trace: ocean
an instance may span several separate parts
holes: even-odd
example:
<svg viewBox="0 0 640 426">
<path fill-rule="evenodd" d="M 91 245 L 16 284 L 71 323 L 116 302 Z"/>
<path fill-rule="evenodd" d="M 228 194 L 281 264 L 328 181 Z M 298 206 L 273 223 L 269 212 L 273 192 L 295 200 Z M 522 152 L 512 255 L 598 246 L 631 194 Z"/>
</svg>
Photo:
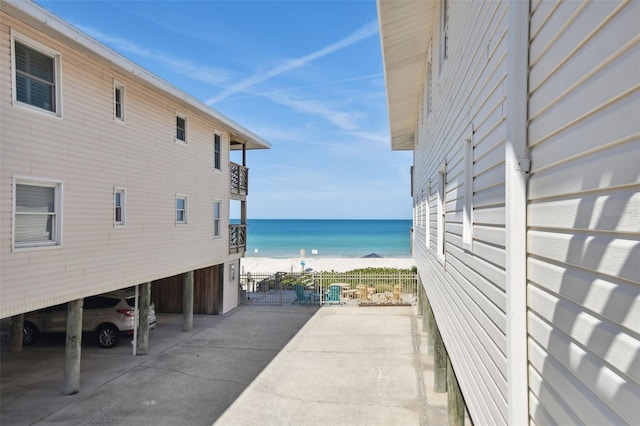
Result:
<svg viewBox="0 0 640 426">
<path fill-rule="evenodd" d="M 302 219 L 248 219 L 247 224 L 247 257 L 261 257 L 284 258 L 299 257 L 304 249 L 304 257 L 361 257 L 374 253 L 382 257 L 411 257 L 410 248 L 410 232 L 412 220 L 326 220 L 316 219 L 312 220 Z"/>
</svg>

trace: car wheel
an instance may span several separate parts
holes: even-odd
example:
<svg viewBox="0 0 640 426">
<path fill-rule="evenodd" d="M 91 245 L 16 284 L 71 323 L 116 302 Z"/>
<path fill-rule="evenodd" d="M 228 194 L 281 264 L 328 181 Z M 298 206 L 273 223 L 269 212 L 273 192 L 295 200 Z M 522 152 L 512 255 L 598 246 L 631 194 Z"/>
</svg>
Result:
<svg viewBox="0 0 640 426">
<path fill-rule="evenodd" d="M 119 332 L 117 328 L 113 325 L 109 324 L 105 324 L 98 327 L 97 332 L 97 340 L 100 347 L 107 348 L 112 348 L 117 344 Z"/>
<path fill-rule="evenodd" d="M 39 331 L 37 327 L 33 323 L 29 322 L 24 322 L 23 331 L 23 345 L 30 345 L 34 343 L 38 339 L 39 335 Z"/>
</svg>

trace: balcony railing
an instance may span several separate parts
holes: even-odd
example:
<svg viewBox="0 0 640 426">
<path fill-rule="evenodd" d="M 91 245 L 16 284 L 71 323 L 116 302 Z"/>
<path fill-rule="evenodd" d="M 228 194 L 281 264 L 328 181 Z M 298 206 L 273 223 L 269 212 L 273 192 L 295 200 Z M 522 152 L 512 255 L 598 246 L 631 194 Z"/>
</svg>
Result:
<svg viewBox="0 0 640 426">
<path fill-rule="evenodd" d="M 244 252 L 246 249 L 246 225 L 237 224 L 229 225 L 229 253 L 235 253 Z"/>
<path fill-rule="evenodd" d="M 232 162 L 230 162 L 230 186 L 231 194 L 242 195 L 248 195 L 248 168 Z"/>
</svg>

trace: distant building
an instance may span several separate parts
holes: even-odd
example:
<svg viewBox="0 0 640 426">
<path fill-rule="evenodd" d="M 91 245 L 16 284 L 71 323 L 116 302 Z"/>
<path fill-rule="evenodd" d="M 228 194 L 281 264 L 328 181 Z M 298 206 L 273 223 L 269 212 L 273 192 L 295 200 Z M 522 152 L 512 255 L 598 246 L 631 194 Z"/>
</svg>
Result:
<svg viewBox="0 0 640 426">
<path fill-rule="evenodd" d="M 477 424 L 635 424 L 640 418 L 640 57 L 639 36 L 640 6 L 638 2 L 566 2 L 546 1 L 490 2 L 378 0 L 378 5 L 393 150 L 413 150 L 412 191 L 414 206 L 412 253 L 472 420 Z"/>
<path fill-rule="evenodd" d="M 194 271 L 195 312 L 224 313 L 239 305 L 239 263 L 246 246 L 246 202 L 248 185 L 247 150 L 270 148 L 265 140 L 101 44 L 31 1 L 2 0 L 0 12 L 0 85 L 1 91 L 0 212 L 0 317 L 3 318 L 92 295 L 162 279 Z M 180 302 L 181 285 L 156 292 L 156 309 L 161 310 L 172 296 Z M 239 224 L 229 225 L 230 203 L 236 203 L 243 216 Z M 229 159 L 232 150 L 240 151 L 238 164 Z"/>
</svg>

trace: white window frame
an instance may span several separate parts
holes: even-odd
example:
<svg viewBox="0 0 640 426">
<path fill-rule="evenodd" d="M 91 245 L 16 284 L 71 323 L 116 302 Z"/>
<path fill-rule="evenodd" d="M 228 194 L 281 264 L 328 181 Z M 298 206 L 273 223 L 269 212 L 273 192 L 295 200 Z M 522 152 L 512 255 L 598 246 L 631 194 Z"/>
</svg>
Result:
<svg viewBox="0 0 640 426">
<path fill-rule="evenodd" d="M 463 248 L 468 251 L 472 251 L 473 237 L 473 216 L 474 174 L 474 148 L 473 135 L 465 139 L 464 160 L 464 175 L 465 179 L 464 184 L 463 226 Z"/>
<path fill-rule="evenodd" d="M 425 247 L 428 249 L 430 245 L 430 191 L 431 185 L 429 180 L 426 187 L 425 210 L 424 214 L 425 226 Z"/>
<path fill-rule="evenodd" d="M 12 226 L 11 230 L 12 250 L 21 250 L 39 248 L 50 248 L 62 246 L 62 233 L 63 191 L 63 181 L 54 179 L 31 177 L 29 176 L 13 175 L 12 191 L 13 195 L 12 206 Z M 52 236 L 47 240 L 20 242 L 16 241 L 16 232 L 17 216 L 28 213 L 17 212 L 17 185 L 29 185 L 43 187 L 54 188 L 54 209 L 52 223 Z"/>
<path fill-rule="evenodd" d="M 113 115 L 114 121 L 119 122 L 125 122 L 126 118 L 125 103 L 125 95 L 126 97 L 125 85 L 121 83 L 114 79 L 113 82 Z M 120 103 L 119 101 L 120 109 L 120 116 L 117 115 L 117 107 L 118 103 L 116 95 L 117 91 L 121 92 L 120 93 Z"/>
<path fill-rule="evenodd" d="M 13 105 L 32 111 L 44 114 L 51 117 L 62 118 L 62 77 L 61 73 L 62 67 L 62 59 L 61 54 L 57 51 L 12 29 L 11 32 L 11 65 L 12 87 L 12 101 Z M 16 42 L 51 58 L 54 62 L 54 106 L 53 111 L 18 100 L 17 95 L 17 81 L 16 46 Z"/>
<path fill-rule="evenodd" d="M 213 145 L 214 151 L 214 159 L 213 157 L 214 163 L 214 170 L 219 171 L 221 170 L 222 160 L 222 135 L 214 132 L 214 141 Z M 216 144 L 218 145 L 218 149 L 216 151 Z"/>
<path fill-rule="evenodd" d="M 126 188 L 122 187 L 114 187 L 114 200 L 114 227 L 125 227 L 127 222 L 126 217 L 127 209 L 127 205 Z M 120 221 L 117 220 L 117 212 L 118 207 L 116 201 L 118 193 L 120 196 Z"/>
<path fill-rule="evenodd" d="M 446 251 L 445 247 L 446 233 L 446 162 L 444 162 L 438 172 L 438 195 L 437 206 L 437 252 L 438 258 L 442 261 L 444 261 Z"/>
<path fill-rule="evenodd" d="M 175 217 L 174 215 L 176 225 L 183 225 L 189 223 L 188 216 L 189 218 L 189 200 L 187 195 L 181 194 L 176 194 L 175 199 Z M 178 206 L 178 200 L 184 200 L 184 208 L 179 210 Z M 178 220 L 178 214 L 182 210 L 184 213 L 183 220 Z"/>
<path fill-rule="evenodd" d="M 217 239 L 222 237 L 222 224 L 221 220 L 222 212 L 222 201 L 220 200 L 214 199 L 213 204 L 213 237 Z M 218 215 L 216 218 L 216 206 L 218 207 L 217 211 Z M 216 228 L 217 225 L 217 230 Z"/>
<path fill-rule="evenodd" d="M 441 73 L 444 65 L 448 57 L 449 43 L 449 30 L 448 26 L 449 10 L 449 0 L 441 0 L 440 5 L 440 60 L 439 73 Z"/>
<path fill-rule="evenodd" d="M 188 142 L 188 120 L 186 115 L 178 113 L 176 113 L 174 122 L 175 126 L 174 130 L 175 142 L 178 144 L 186 145 Z M 178 119 L 182 119 L 184 122 L 184 140 L 178 138 Z"/>
</svg>

